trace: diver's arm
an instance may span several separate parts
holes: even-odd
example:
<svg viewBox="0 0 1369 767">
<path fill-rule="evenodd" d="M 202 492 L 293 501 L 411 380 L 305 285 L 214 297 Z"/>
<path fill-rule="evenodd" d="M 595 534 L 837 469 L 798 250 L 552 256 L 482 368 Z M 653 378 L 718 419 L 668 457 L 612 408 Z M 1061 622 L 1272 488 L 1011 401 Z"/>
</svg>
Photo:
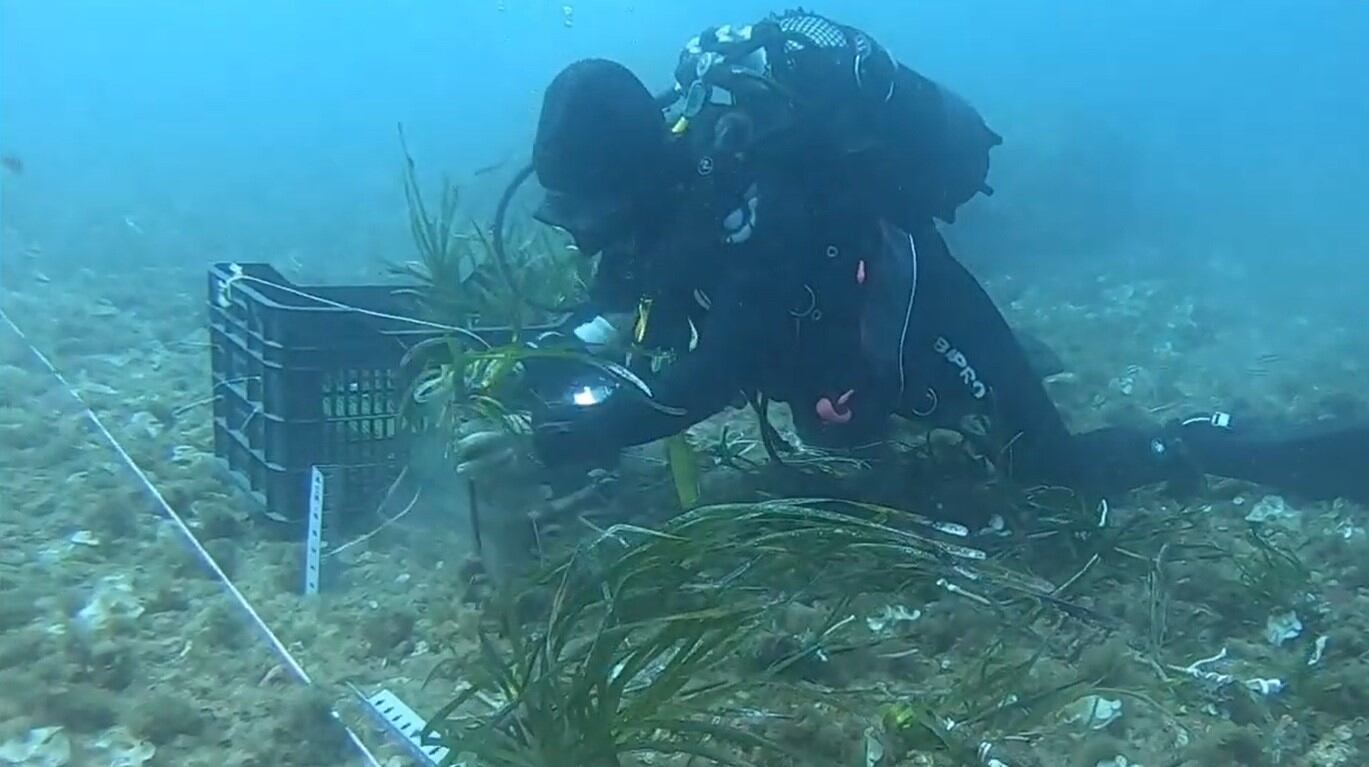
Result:
<svg viewBox="0 0 1369 767">
<path fill-rule="evenodd" d="M 597 460 L 624 447 L 647 443 L 679 432 L 724 409 L 737 392 L 754 382 L 759 368 L 758 353 L 768 342 L 764 292 L 739 281 L 714 295 L 708 319 L 699 330 L 698 345 L 668 368 L 652 385 L 655 405 L 631 387 L 622 387 L 602 403 L 593 407 L 566 408 L 551 412 L 534 429 L 534 444 L 539 458 L 546 464 Z"/>
</svg>

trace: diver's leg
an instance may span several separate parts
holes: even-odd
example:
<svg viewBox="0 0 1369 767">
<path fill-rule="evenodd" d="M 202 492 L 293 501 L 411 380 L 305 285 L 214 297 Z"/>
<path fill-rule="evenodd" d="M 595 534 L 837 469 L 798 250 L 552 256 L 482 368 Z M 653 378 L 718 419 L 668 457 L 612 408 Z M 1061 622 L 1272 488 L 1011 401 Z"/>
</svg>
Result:
<svg viewBox="0 0 1369 767">
<path fill-rule="evenodd" d="M 903 365 L 908 383 L 901 400 L 902 414 L 921 416 L 935 409 L 932 420 L 946 423 L 965 414 L 984 413 L 997 434 L 999 448 L 988 456 L 1020 484 L 1059 484 L 1090 494 L 1111 495 L 1153 483 L 1196 484 L 1203 473 L 1254 481 L 1279 490 L 1316 498 L 1345 497 L 1369 503 L 1369 425 L 1291 428 L 1235 420 L 1220 413 L 1153 427 L 1110 427 L 1076 435 L 1069 433 L 1020 342 L 973 276 L 953 259 L 935 229 L 928 226 L 915 236 L 918 283 Z"/>
<path fill-rule="evenodd" d="M 913 265 L 914 296 L 902 332 L 901 379 L 898 386 L 901 413 L 935 424 L 955 425 L 968 414 L 987 419 L 991 434 L 981 440 L 981 448 L 996 465 L 1019 481 L 1031 484 L 1056 484 L 1078 487 L 1084 478 L 1075 443 L 1020 342 L 979 282 L 951 254 L 936 228 L 930 224 L 915 232 L 908 257 Z"/>
<path fill-rule="evenodd" d="M 1369 424 L 1291 426 L 1235 418 L 1223 412 L 1180 420 L 1168 431 L 1177 438 L 1169 443 L 1183 451 L 1183 459 L 1205 473 L 1256 482 L 1281 491 L 1316 499 L 1343 497 L 1369 504 Z"/>
<path fill-rule="evenodd" d="M 921 382 L 905 391 L 903 413 L 927 411 L 921 381 L 939 398 L 942 423 L 951 415 L 983 413 L 993 427 L 999 448 L 988 456 L 1019 484 L 1059 484 L 1093 495 L 1108 495 L 1167 480 L 1174 485 L 1196 485 L 1202 472 L 1259 482 L 1278 489 L 1316 497 L 1340 495 L 1364 500 L 1369 492 L 1369 427 L 1328 429 L 1276 430 L 1262 425 L 1232 424 L 1229 418 L 1188 419 L 1168 426 L 1110 427 L 1076 435 L 1068 431 L 1018 339 L 976 279 L 952 258 L 936 230 L 928 226 L 915 237 L 920 282 L 910 330 L 905 371 Z"/>
<path fill-rule="evenodd" d="M 941 425 L 954 425 L 969 415 L 984 416 L 989 434 L 973 435 L 982 452 L 1006 475 L 1023 485 L 1047 484 L 1065 486 L 1090 495 L 1106 495 L 1185 476 L 1180 454 L 1166 450 L 1162 429 L 1111 427 L 1077 435 L 1070 433 L 1021 342 L 976 279 L 952 257 L 936 229 L 928 225 L 914 237 L 917 288 L 904 348 L 905 385 L 902 390 L 900 413 Z"/>
</svg>

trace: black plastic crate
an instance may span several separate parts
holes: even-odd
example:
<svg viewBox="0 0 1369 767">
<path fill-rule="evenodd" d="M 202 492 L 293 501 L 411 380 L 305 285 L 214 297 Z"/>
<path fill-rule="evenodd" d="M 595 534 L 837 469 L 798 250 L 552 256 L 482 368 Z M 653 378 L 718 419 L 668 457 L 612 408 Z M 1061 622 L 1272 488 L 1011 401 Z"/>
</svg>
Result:
<svg viewBox="0 0 1369 767">
<path fill-rule="evenodd" d="M 400 363 L 409 348 L 445 332 L 400 319 L 377 317 L 369 312 L 412 318 L 417 309 L 392 286 L 296 286 L 271 266 L 263 263 L 220 264 L 209 269 L 208 296 L 211 340 L 215 455 L 238 483 L 255 496 L 272 518 L 301 521 L 307 513 L 311 469 L 316 466 L 325 474 L 328 513 L 374 512 L 407 457 L 397 415 L 406 384 L 401 378 Z M 506 326 L 484 325 L 474 315 L 461 325 L 494 346 L 509 343 L 514 333 Z M 551 324 L 524 327 L 529 338 L 554 330 Z"/>
<path fill-rule="evenodd" d="M 441 332 L 410 323 L 376 317 L 316 300 L 310 296 L 374 312 L 409 316 L 414 311 L 387 286 L 297 287 L 266 263 L 217 264 L 209 270 L 209 307 L 214 395 L 214 452 L 235 479 L 258 499 L 273 518 L 300 520 L 307 513 L 310 471 L 316 465 L 326 474 L 329 513 L 374 509 L 398 472 L 403 450 L 396 418 L 403 385 L 398 365 L 408 348 Z M 234 279 L 234 269 L 241 269 L 242 278 Z"/>
</svg>

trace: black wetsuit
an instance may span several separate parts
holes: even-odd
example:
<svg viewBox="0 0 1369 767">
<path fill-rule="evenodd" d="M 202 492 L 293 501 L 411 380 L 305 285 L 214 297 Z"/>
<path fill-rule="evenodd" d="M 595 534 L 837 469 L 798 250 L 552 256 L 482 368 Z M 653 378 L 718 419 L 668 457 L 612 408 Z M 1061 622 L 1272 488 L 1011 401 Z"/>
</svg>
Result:
<svg viewBox="0 0 1369 767">
<path fill-rule="evenodd" d="M 891 412 L 959 429 L 966 416 L 981 415 L 994 464 L 1020 483 L 1062 485 L 1093 494 L 1109 494 L 1160 481 L 1189 478 L 1201 471 L 1266 483 L 1280 490 L 1313 497 L 1345 496 L 1369 501 L 1369 483 L 1362 465 L 1369 443 L 1369 430 L 1266 430 L 1196 419 L 1148 429 L 1117 427 L 1071 435 L 1013 331 L 975 278 L 953 258 L 930 217 L 909 236 L 790 176 L 760 184 L 755 231 L 746 243 L 700 249 L 679 243 L 662 248 L 676 267 L 654 294 L 654 321 L 682 352 L 676 362 L 650 381 L 657 402 L 683 411 L 682 416 L 662 411 L 626 389 L 593 407 L 554 409 L 540 418 L 535 438 L 541 458 L 551 464 L 604 459 L 624 447 L 667 437 L 724 409 L 746 391 L 790 404 L 796 423 L 807 432 L 857 430 L 886 421 Z M 824 423 L 817 413 L 821 398 L 836 402 L 846 392 L 853 393 L 839 409 L 855 416 L 844 424 Z M 873 318 L 886 326 L 872 330 L 869 304 L 885 300 Z M 871 292 L 890 287 L 884 300 Z M 887 342 L 862 337 L 873 332 Z"/>
<path fill-rule="evenodd" d="M 1054 484 L 1104 494 L 1207 472 L 1259 481 L 1310 496 L 1346 495 L 1369 501 L 1369 430 L 1301 431 L 1254 429 L 1215 416 L 1146 429 L 1118 427 L 1071 435 L 1014 334 L 978 282 L 951 256 L 932 219 L 953 221 L 956 207 L 985 188 L 989 149 L 1001 141 L 965 101 L 889 58 L 891 83 L 868 92 L 872 73 L 859 67 L 878 55 L 854 59 L 866 80 L 850 86 L 851 50 L 880 51 L 866 35 L 801 11 L 772 19 L 786 35 L 771 52 L 772 65 L 788 57 L 794 35 L 812 34 L 817 48 L 788 62 L 786 90 L 804 91 L 809 110 L 768 139 L 747 144 L 744 172 L 731 178 L 714 144 L 695 149 L 703 196 L 686 183 L 678 207 L 681 216 L 640 252 L 603 254 L 594 297 L 606 310 L 629 311 L 645 296 L 652 308 L 647 337 L 680 352 L 678 360 L 651 381 L 655 400 L 684 414 L 665 413 L 626 388 L 591 408 L 554 408 L 538 417 L 537 450 L 549 464 L 604 459 L 622 448 L 671 435 L 724 409 L 742 393 L 788 403 L 803 433 L 853 434 L 884 423 L 893 412 L 961 429 L 966 416 L 981 415 L 978 437 L 996 466 L 1023 484 Z M 696 114 L 687 135 L 722 136 L 721 127 L 735 109 Z M 683 57 L 684 83 L 696 69 L 697 56 Z M 713 190 L 729 198 L 715 206 Z"/>
</svg>

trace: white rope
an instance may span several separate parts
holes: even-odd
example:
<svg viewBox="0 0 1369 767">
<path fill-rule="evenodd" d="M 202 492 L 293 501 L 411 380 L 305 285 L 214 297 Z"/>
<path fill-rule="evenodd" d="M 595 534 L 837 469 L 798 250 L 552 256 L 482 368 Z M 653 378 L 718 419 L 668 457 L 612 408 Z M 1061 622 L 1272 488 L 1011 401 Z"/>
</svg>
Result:
<svg viewBox="0 0 1369 767">
<path fill-rule="evenodd" d="M 266 639 L 287 670 L 306 685 L 313 685 L 312 680 L 299 662 L 203 546 L 179 513 L 173 509 L 147 475 L 60 371 L 33 343 L 1 307 L 0 317 L 56 379 L 83 410 L 83 414 L 95 427 L 129 468 L 201 559 L 212 571 L 232 598 L 247 615 Z M 344 728 L 349 738 L 370 765 L 380 767 L 379 762 L 351 728 L 342 723 L 334 711 L 333 715 Z"/>
<path fill-rule="evenodd" d="M 486 349 L 490 348 L 490 344 L 468 328 L 429 321 L 411 317 L 386 313 L 342 303 L 264 279 L 236 272 L 230 275 L 220 287 L 220 303 L 227 301 L 231 290 L 232 283 L 240 281 L 256 283 L 334 308 L 350 311 L 375 318 L 407 323 L 417 326 L 452 332 L 479 343 Z M 296 307 L 283 307 L 289 311 Z"/>
<path fill-rule="evenodd" d="M 395 515 L 387 518 L 378 526 L 369 532 L 358 537 L 324 554 L 324 558 L 330 558 L 342 552 L 368 540 L 402 518 L 415 508 L 421 496 L 423 489 L 419 488 L 407 506 Z"/>
<path fill-rule="evenodd" d="M 229 277 L 219 286 L 216 301 L 221 307 L 230 306 L 232 285 L 237 282 L 254 282 L 335 308 L 359 313 L 368 316 L 453 332 L 480 345 L 487 351 L 493 348 L 489 342 L 469 328 L 427 321 L 415 318 L 375 311 L 335 301 L 243 273 L 240 265 L 232 264 Z M 670 415 L 683 415 L 683 410 L 655 401 L 653 390 L 638 376 L 626 367 L 604 359 L 601 363 L 603 369 L 631 385 L 644 395 L 654 408 Z M 303 309 L 299 307 L 282 307 L 293 312 Z"/>
</svg>

